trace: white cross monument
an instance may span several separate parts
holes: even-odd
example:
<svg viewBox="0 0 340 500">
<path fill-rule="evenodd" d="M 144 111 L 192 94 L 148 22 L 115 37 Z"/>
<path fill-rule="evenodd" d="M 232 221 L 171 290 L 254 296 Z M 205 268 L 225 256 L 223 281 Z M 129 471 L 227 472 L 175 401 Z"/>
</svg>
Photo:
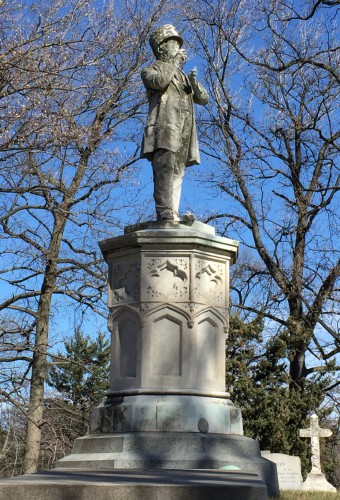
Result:
<svg viewBox="0 0 340 500">
<path fill-rule="evenodd" d="M 318 415 L 314 414 L 310 416 L 310 427 L 307 429 L 300 429 L 300 437 L 310 438 L 311 442 L 311 456 L 312 468 L 310 472 L 307 476 L 306 480 L 303 484 L 303 489 L 307 490 L 330 491 L 337 491 L 326 479 L 321 470 L 320 455 L 320 449 L 319 438 L 328 437 L 332 435 L 332 431 L 329 429 L 324 429 L 319 427 Z"/>
</svg>

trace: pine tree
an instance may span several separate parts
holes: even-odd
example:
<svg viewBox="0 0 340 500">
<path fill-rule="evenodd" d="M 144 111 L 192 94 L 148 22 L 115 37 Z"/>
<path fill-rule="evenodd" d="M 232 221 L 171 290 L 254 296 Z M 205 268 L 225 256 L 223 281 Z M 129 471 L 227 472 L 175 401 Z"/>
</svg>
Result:
<svg viewBox="0 0 340 500">
<path fill-rule="evenodd" d="M 48 385 L 57 391 L 57 395 L 53 394 L 50 398 L 45 398 L 39 462 L 39 469 L 44 470 L 51 468 L 56 461 L 71 452 L 74 440 L 88 433 L 90 420 L 93 409 L 104 397 L 109 385 L 109 369 L 110 343 L 102 333 L 98 333 L 97 337 L 92 339 L 84 335 L 80 330 L 76 330 L 74 337 L 64 343 L 64 350 L 59 350 L 57 354 L 52 357 L 54 361 L 50 368 L 47 379 Z"/>
<path fill-rule="evenodd" d="M 93 340 L 88 336 L 84 336 L 80 330 L 76 330 L 74 338 L 64 343 L 66 354 L 59 351 L 56 357 L 57 361 L 51 368 L 49 373 L 48 384 L 53 387 L 62 394 L 65 399 L 82 412 L 89 412 L 89 410 L 100 402 L 108 388 L 109 378 L 109 364 L 110 346 L 109 342 L 102 333 L 98 333 L 97 338 Z"/>
<path fill-rule="evenodd" d="M 242 410 L 245 435 L 258 440 L 262 450 L 300 456 L 304 472 L 309 470 L 309 461 L 310 451 L 308 442 L 299 438 L 299 429 L 308 426 L 308 418 L 311 413 L 316 411 L 321 419 L 325 417 L 333 410 L 329 407 L 320 409 L 324 398 L 324 390 L 327 384 L 327 373 L 304 380 L 304 391 L 292 389 L 287 371 L 287 346 L 285 340 L 285 334 L 281 333 L 265 341 L 263 333 L 264 326 L 262 318 L 258 316 L 250 322 L 246 322 L 237 314 L 230 317 L 230 330 L 227 342 L 226 385 L 231 394 L 232 401 Z"/>
</svg>

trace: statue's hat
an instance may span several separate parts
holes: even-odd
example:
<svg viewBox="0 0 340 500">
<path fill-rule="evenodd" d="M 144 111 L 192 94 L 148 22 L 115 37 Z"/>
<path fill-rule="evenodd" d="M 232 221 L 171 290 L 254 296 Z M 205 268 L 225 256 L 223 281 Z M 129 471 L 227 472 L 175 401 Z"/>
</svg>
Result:
<svg viewBox="0 0 340 500">
<path fill-rule="evenodd" d="M 168 39 L 176 39 L 179 43 L 181 48 L 183 44 L 183 38 L 179 34 L 176 28 L 172 25 L 168 24 L 162 26 L 154 31 L 151 35 L 149 41 L 151 48 L 155 54 L 161 43 Z"/>
</svg>

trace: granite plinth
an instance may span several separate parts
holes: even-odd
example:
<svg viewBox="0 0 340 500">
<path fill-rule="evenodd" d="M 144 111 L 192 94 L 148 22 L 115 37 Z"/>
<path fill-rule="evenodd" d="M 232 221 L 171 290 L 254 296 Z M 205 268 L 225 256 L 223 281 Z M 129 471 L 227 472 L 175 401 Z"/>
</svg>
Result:
<svg viewBox="0 0 340 500">
<path fill-rule="evenodd" d="M 184 230 L 187 229 L 198 232 L 208 234 L 215 236 L 215 229 L 214 227 L 199 221 L 195 220 L 187 220 L 175 221 L 149 221 L 126 226 L 124 230 L 124 234 L 132 233 L 138 231 L 146 229 L 151 229 L 155 230 L 166 229 Z"/>
<path fill-rule="evenodd" d="M 195 246 L 201 248 L 206 247 L 223 254 L 230 252 L 232 263 L 235 263 L 238 252 L 238 241 L 215 235 L 215 230 L 212 226 L 196 221 L 192 223 L 169 221 L 151 221 L 125 227 L 124 235 L 103 240 L 99 244 L 105 259 L 113 252 L 121 249 L 134 248 L 146 244 L 151 246 L 158 245 L 162 246 L 166 245 L 166 248 L 171 249 L 173 245 L 181 245 L 182 248 Z"/>
<path fill-rule="evenodd" d="M 267 492 L 265 486 L 258 476 L 254 473 L 210 471 L 201 470 L 193 471 L 137 471 L 125 471 L 97 472 L 84 470 L 76 472 L 72 471 L 49 471 L 0 481 L 0 500 L 25 500 L 29 498 L 33 500 L 85 500 L 108 500 L 170 500 L 224 500 L 236 498 L 240 500 L 267 500 Z"/>
<path fill-rule="evenodd" d="M 258 474 L 267 486 L 269 495 L 273 497 L 279 497 L 279 491 L 275 464 L 261 456 L 258 441 L 243 436 L 202 433 L 168 432 L 130 432 L 128 433 L 102 434 L 94 434 L 80 438 L 75 441 L 72 454 L 58 461 L 56 465 L 57 469 L 82 469 L 103 470 L 126 469 L 146 469 L 150 470 L 165 469 L 219 469 L 224 466 L 231 465 L 239 467 L 243 473 L 254 472 Z"/>
</svg>

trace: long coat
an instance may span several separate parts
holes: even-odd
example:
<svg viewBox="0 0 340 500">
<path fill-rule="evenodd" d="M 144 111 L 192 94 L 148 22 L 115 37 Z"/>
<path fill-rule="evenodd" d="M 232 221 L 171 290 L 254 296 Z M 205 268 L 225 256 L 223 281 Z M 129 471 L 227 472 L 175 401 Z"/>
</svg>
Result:
<svg viewBox="0 0 340 500">
<path fill-rule="evenodd" d="M 181 147 L 181 141 L 183 134 L 182 126 L 183 122 L 182 117 L 185 106 L 189 106 L 192 114 L 192 122 L 188 152 L 187 166 L 200 163 L 199 151 L 195 121 L 193 103 L 204 105 L 208 102 L 208 94 L 200 84 L 195 89 L 191 89 L 188 79 L 184 73 L 173 64 L 159 60 L 143 70 L 141 76 L 148 93 L 149 109 L 147 124 L 145 128 L 142 146 L 141 157 L 152 161 L 154 151 L 161 148 L 177 153 Z"/>
</svg>

